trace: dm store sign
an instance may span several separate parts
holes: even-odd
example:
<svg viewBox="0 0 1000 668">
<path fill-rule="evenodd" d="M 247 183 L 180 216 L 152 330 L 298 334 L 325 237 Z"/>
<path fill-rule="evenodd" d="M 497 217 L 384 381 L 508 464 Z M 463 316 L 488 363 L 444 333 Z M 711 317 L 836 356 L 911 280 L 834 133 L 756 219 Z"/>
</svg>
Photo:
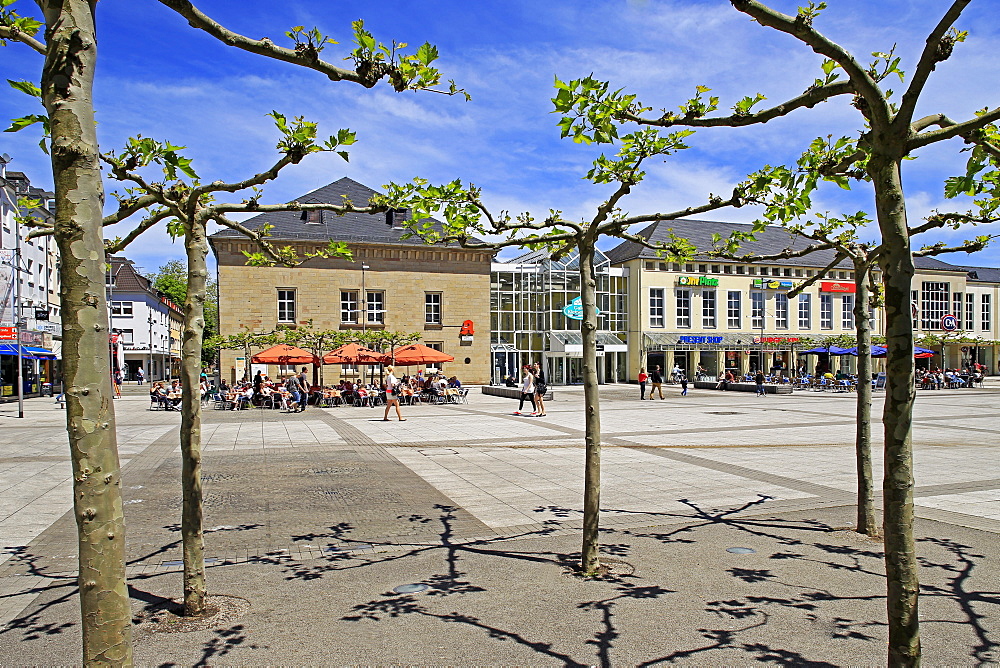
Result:
<svg viewBox="0 0 1000 668">
<path fill-rule="evenodd" d="M 576 320 L 583 320 L 583 308 L 580 296 L 571 301 L 563 308 L 563 314 L 568 318 Z M 595 311 L 598 317 L 601 313 L 600 309 L 595 306 Z"/>
</svg>

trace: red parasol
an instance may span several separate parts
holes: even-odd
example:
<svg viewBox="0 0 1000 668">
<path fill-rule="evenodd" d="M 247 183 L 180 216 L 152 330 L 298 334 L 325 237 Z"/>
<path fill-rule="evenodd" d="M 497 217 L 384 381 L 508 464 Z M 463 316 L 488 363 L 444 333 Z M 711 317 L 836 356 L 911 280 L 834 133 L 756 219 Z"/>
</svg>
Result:
<svg viewBox="0 0 1000 668">
<path fill-rule="evenodd" d="M 379 364 L 387 364 L 390 356 L 362 346 L 356 343 L 351 343 L 340 347 L 326 354 L 323 358 L 323 364 L 362 364 L 366 365 Z"/>
<path fill-rule="evenodd" d="M 314 364 L 318 364 L 318 358 L 310 352 L 303 349 L 285 344 L 280 344 L 274 346 L 251 357 L 251 362 L 259 364 L 277 364 L 281 365 Z"/>
<path fill-rule="evenodd" d="M 393 351 L 393 356 L 396 363 L 403 366 L 426 364 L 433 364 L 454 361 L 454 357 L 437 350 L 428 347 L 421 344 L 414 344 L 398 348 Z"/>
</svg>

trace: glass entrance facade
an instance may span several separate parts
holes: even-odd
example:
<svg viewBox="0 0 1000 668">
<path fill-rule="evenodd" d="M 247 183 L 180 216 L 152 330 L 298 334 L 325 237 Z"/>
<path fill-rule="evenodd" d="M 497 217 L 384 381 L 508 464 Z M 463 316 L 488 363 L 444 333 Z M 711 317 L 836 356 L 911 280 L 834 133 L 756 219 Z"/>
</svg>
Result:
<svg viewBox="0 0 1000 668">
<path fill-rule="evenodd" d="M 542 250 L 520 256 L 508 262 L 494 262 L 491 273 L 491 341 L 493 353 L 493 384 L 503 384 L 507 377 L 517 378 L 520 367 L 528 363 L 543 362 L 550 384 L 570 384 L 583 381 L 582 342 L 579 300 L 581 295 L 578 256 L 575 251 L 556 261 Z M 627 371 L 623 356 L 627 349 L 624 339 L 627 325 L 625 271 L 613 266 L 599 250 L 596 256 L 598 323 L 598 373 L 600 382 L 625 381 Z"/>
</svg>

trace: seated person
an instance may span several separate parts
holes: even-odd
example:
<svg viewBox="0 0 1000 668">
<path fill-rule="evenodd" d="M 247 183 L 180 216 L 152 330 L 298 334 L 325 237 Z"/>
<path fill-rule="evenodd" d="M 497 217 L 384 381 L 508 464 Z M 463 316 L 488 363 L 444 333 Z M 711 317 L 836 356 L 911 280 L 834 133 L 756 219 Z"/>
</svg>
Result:
<svg viewBox="0 0 1000 668">
<path fill-rule="evenodd" d="M 448 381 L 448 387 L 457 389 L 462 387 L 461 383 L 456 376 L 452 376 Z"/>
<path fill-rule="evenodd" d="M 157 402 L 157 404 L 161 406 L 165 409 L 172 409 L 172 403 L 167 399 L 162 382 L 156 382 L 151 387 L 149 392 L 151 399 Z"/>
<path fill-rule="evenodd" d="M 252 384 L 238 394 L 232 410 L 241 410 L 250 406 L 254 395 Z"/>
</svg>

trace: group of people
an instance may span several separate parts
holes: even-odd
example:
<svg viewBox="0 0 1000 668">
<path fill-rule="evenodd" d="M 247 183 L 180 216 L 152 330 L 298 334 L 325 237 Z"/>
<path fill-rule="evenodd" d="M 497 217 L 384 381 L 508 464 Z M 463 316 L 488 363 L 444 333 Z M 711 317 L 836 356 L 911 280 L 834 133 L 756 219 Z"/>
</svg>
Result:
<svg viewBox="0 0 1000 668">
<path fill-rule="evenodd" d="M 166 410 L 178 410 L 182 400 L 182 388 L 181 383 L 177 380 L 173 380 L 168 386 L 166 381 L 157 381 L 152 384 L 149 390 L 151 402 L 156 403 Z"/>
<path fill-rule="evenodd" d="M 976 383 L 983 383 L 985 367 L 979 368 L 978 363 L 975 367 L 967 367 L 963 369 L 942 369 L 938 367 L 918 371 L 917 380 L 921 388 L 932 389 L 974 387 Z"/>
<path fill-rule="evenodd" d="M 660 366 L 656 365 L 647 373 L 644 367 L 639 369 L 639 373 L 637 378 L 640 389 L 640 400 L 645 400 L 647 384 L 650 384 L 649 396 L 649 400 L 654 400 L 654 393 L 658 394 L 661 400 L 665 398 L 663 393 L 662 386 L 664 381 Z M 672 380 L 680 384 L 681 388 L 681 396 L 687 396 L 688 392 L 688 379 L 685 373 L 676 364 L 671 373 Z"/>
<path fill-rule="evenodd" d="M 548 390 L 545 374 L 540 364 L 536 363 L 524 365 L 522 372 L 520 401 L 518 409 L 513 415 L 527 415 L 523 413 L 525 401 L 531 402 L 532 412 L 527 416 L 536 417 L 545 417 L 544 396 Z"/>
</svg>

